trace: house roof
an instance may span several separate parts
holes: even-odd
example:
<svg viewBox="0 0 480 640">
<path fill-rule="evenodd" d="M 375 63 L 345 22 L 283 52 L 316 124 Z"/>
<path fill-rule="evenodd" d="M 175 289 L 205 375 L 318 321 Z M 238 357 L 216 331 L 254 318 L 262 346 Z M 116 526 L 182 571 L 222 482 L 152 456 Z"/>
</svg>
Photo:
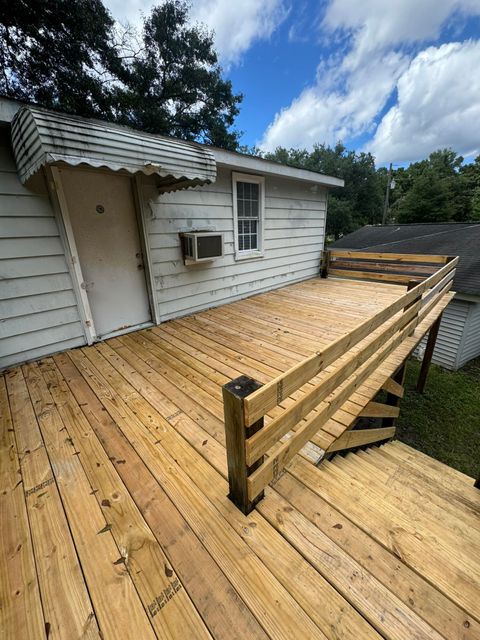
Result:
<svg viewBox="0 0 480 640">
<path fill-rule="evenodd" d="M 358 230 L 341 238 L 332 245 L 333 248 L 356 250 L 369 250 L 388 253 L 416 253 L 460 256 L 453 287 L 457 292 L 476 296 L 480 296 L 480 223 L 444 223 L 442 224 L 370 225 L 365 226 Z"/>
<path fill-rule="evenodd" d="M 260 157 L 250 155 L 218 148 L 211 148 L 218 165 L 246 172 L 259 173 L 266 175 L 273 175 L 285 178 L 289 178 L 320 185 L 326 187 L 344 187 L 344 180 L 336 177 L 330 176 L 314 171 L 294 167 Z"/>
<path fill-rule="evenodd" d="M 84 165 L 97 168 L 104 167 L 115 171 L 124 170 L 133 173 L 153 174 L 162 178 L 162 186 L 173 189 L 215 182 L 216 176 L 216 163 L 212 152 L 206 147 L 196 143 L 150 134 L 97 120 L 67 115 L 35 107 L 27 106 L 18 111 L 12 122 L 12 145 L 20 177 L 24 183 L 43 166 L 60 162 L 73 166 Z"/>
</svg>

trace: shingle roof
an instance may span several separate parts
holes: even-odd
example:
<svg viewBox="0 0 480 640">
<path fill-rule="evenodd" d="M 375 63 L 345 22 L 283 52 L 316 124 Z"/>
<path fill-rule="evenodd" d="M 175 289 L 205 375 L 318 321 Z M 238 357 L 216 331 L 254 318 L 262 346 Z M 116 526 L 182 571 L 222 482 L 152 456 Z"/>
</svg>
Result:
<svg viewBox="0 0 480 640">
<path fill-rule="evenodd" d="M 480 223 L 445 223 L 437 224 L 381 225 L 377 226 L 368 225 L 336 241 L 332 246 L 339 249 L 362 250 L 370 250 L 379 252 L 414 253 L 449 255 L 460 256 L 453 288 L 459 293 L 474 295 L 480 295 Z"/>
</svg>

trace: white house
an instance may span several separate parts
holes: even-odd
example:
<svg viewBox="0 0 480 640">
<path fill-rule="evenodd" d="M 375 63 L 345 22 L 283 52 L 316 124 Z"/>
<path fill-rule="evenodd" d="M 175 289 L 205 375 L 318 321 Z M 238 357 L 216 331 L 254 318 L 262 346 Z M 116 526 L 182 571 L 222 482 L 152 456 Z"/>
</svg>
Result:
<svg viewBox="0 0 480 640">
<path fill-rule="evenodd" d="M 328 187 L 344 186 L 339 179 L 216 148 L 145 133 L 99 121 L 64 115 L 0 98 L 0 368 L 92 342 L 318 275 L 324 239 Z M 216 258 L 197 262 L 184 252 L 186 232 L 210 233 L 191 237 L 191 247 Z"/>
</svg>

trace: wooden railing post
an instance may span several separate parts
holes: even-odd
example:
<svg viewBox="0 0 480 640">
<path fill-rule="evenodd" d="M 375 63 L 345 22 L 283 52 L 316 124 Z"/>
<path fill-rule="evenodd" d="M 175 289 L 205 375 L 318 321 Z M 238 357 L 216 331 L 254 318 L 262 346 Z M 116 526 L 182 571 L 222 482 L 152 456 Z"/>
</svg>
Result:
<svg viewBox="0 0 480 640">
<path fill-rule="evenodd" d="M 423 294 L 419 294 L 419 296 L 415 298 L 412 302 L 404 307 L 404 313 L 410 308 L 418 302 L 422 295 Z M 414 280 L 410 280 L 407 285 L 407 292 L 411 290 L 416 287 L 419 283 L 418 282 Z M 414 327 L 409 335 L 413 335 L 415 328 Z M 416 315 L 417 317 L 418 315 L 418 311 Z"/>
<path fill-rule="evenodd" d="M 443 314 L 440 314 L 437 320 L 431 325 L 428 335 L 427 343 L 424 354 L 419 375 L 416 388 L 418 393 L 423 393 L 435 346 Z"/>
<path fill-rule="evenodd" d="M 222 386 L 223 398 L 228 473 L 229 489 L 229 498 L 246 516 L 264 496 L 263 490 L 252 502 L 248 498 L 247 477 L 263 463 L 263 457 L 249 467 L 246 461 L 246 441 L 248 428 L 248 436 L 251 436 L 263 427 L 263 417 L 249 427 L 245 427 L 244 406 L 244 399 L 263 385 L 247 376 L 241 376 Z"/>
<path fill-rule="evenodd" d="M 330 265 L 331 258 L 331 254 L 330 250 L 324 250 L 322 253 L 321 265 L 320 274 L 321 278 L 327 278 Z"/>
</svg>

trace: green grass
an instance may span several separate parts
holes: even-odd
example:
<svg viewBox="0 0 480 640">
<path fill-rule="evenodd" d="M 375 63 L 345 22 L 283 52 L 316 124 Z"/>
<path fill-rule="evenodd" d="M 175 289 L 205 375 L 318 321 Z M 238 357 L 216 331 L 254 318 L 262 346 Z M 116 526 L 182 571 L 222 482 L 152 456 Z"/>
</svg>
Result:
<svg viewBox="0 0 480 640">
<path fill-rule="evenodd" d="M 397 422 L 397 438 L 407 444 L 475 478 L 480 475 L 480 358 L 469 363 L 461 371 L 451 372 L 432 364 L 428 376 L 424 394 L 418 394 L 415 388 L 421 363 L 413 359 L 409 360 L 407 367 L 405 396 L 402 401 L 400 417 Z"/>
</svg>

